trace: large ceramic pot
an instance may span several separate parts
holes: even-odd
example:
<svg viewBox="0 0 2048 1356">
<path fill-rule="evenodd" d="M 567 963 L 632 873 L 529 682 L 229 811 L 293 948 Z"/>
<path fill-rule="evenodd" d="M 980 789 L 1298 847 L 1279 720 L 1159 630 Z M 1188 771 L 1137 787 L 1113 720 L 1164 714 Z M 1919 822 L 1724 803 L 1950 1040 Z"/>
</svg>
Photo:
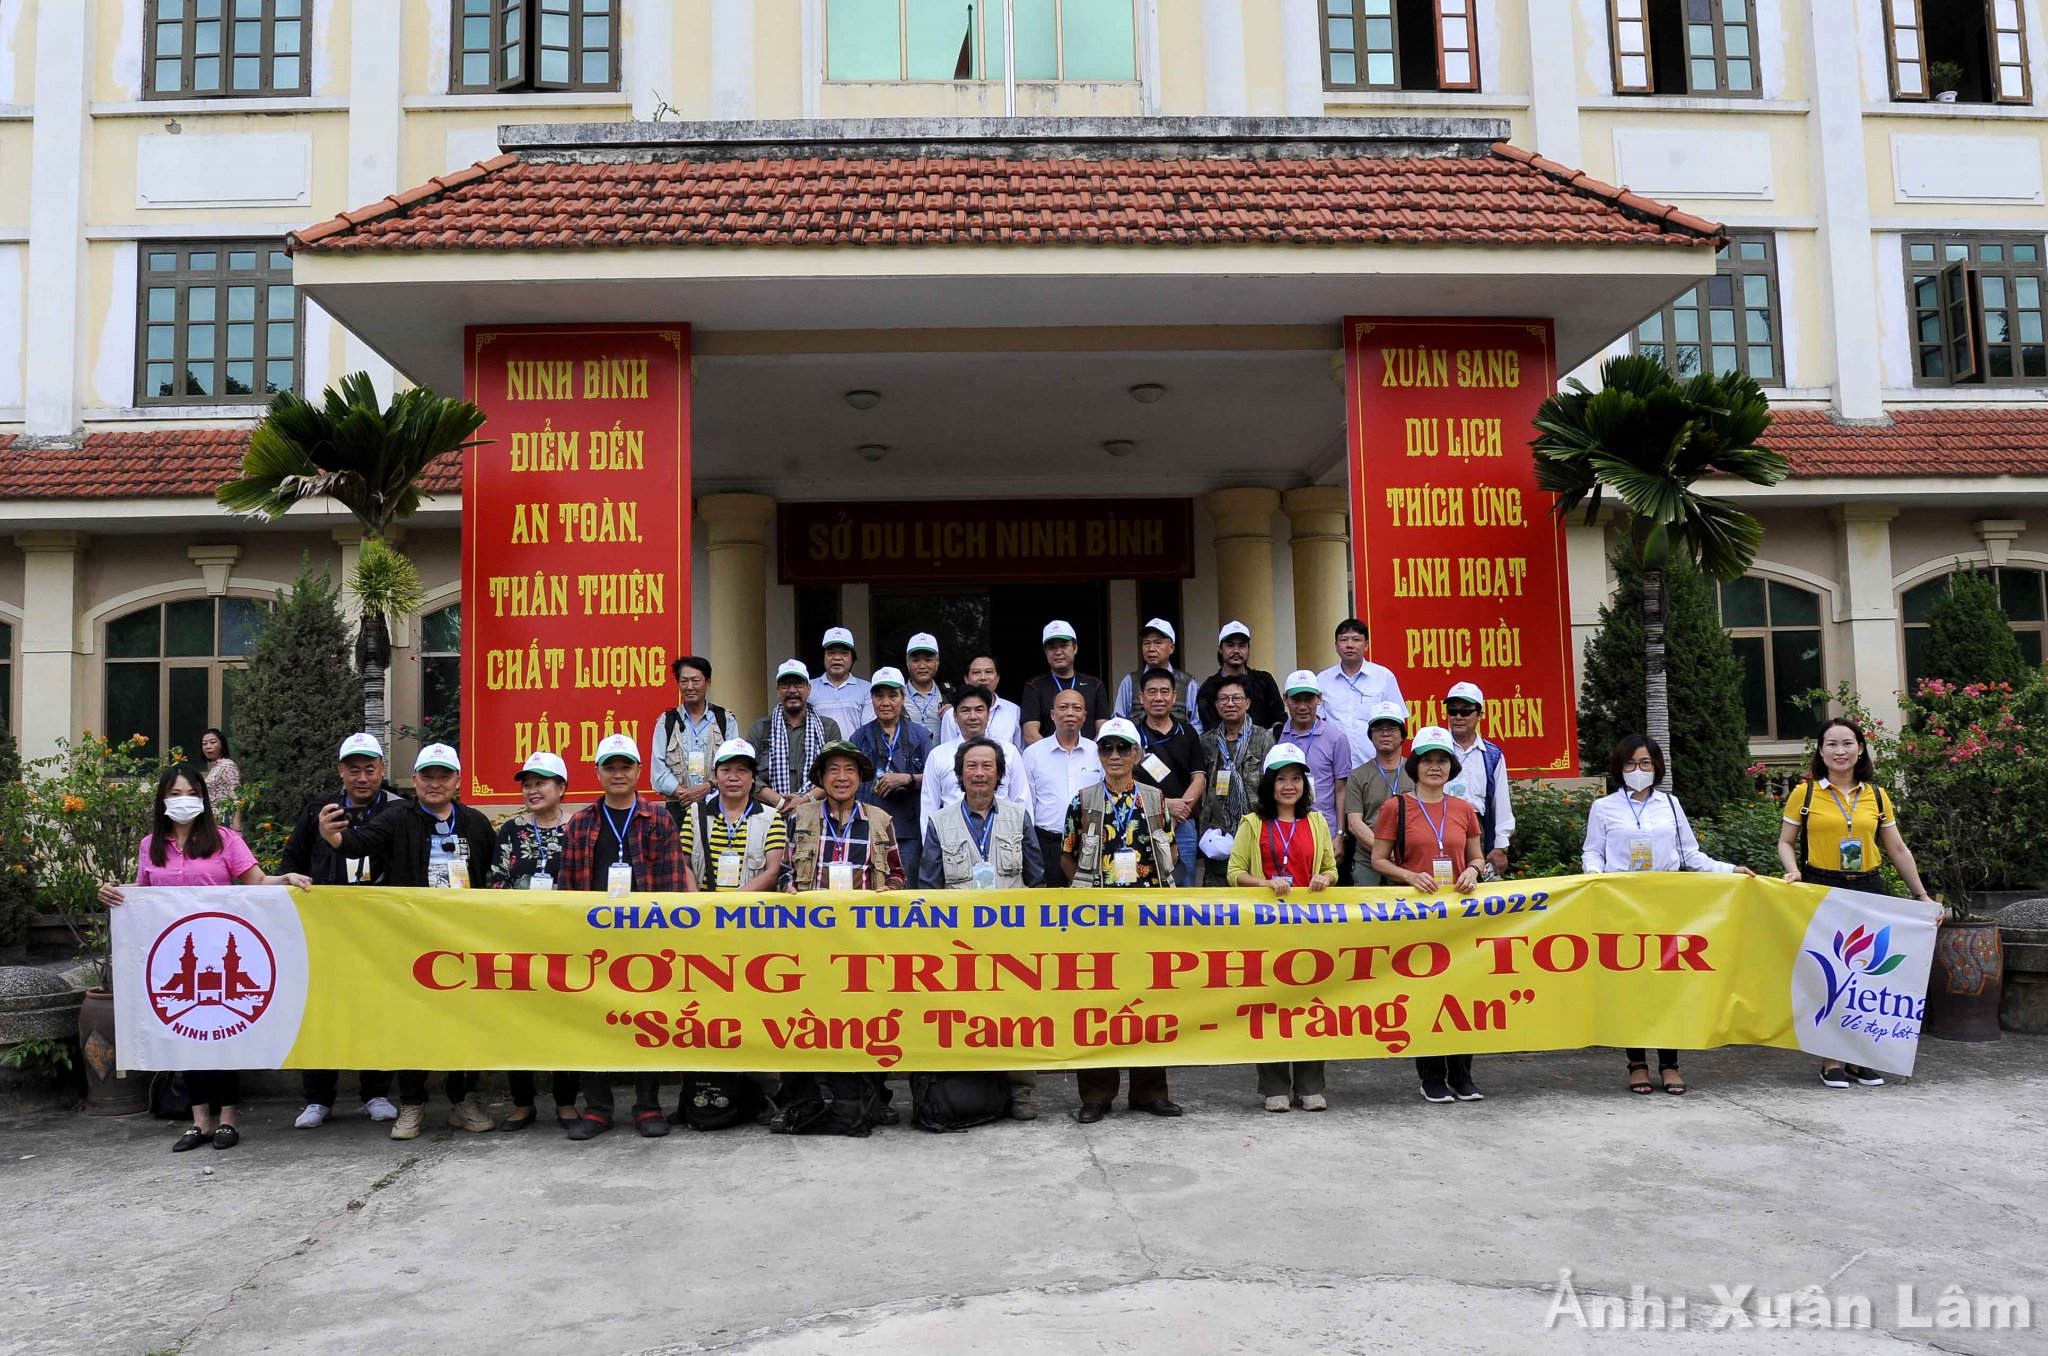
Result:
<svg viewBox="0 0 2048 1356">
<path fill-rule="evenodd" d="M 1964 920 L 1944 919 L 1939 928 L 1928 984 L 1928 997 L 1922 1035 L 1957 1041 L 1986 1042 L 1999 1040 L 1999 1009 L 2003 968 L 1997 920 L 1973 918 Z"/>
<path fill-rule="evenodd" d="M 136 1114 L 147 1110 L 150 1073 L 118 1069 L 116 1062 L 116 1031 L 113 995 L 106 990 L 92 989 L 86 992 L 78 1012 L 77 1033 L 87 1085 L 86 1114 L 96 1116 L 119 1116 Z"/>
</svg>

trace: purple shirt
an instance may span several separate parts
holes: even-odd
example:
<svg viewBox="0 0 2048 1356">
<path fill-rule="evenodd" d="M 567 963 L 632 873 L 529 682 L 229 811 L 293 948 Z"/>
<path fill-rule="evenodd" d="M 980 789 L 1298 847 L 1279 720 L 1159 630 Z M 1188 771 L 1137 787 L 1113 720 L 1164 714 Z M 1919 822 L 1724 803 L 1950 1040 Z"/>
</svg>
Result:
<svg viewBox="0 0 2048 1356">
<path fill-rule="evenodd" d="M 1315 808 L 1322 812 L 1328 825 L 1342 824 L 1338 811 L 1345 781 L 1352 769 L 1351 746 L 1343 726 L 1318 712 L 1314 725 L 1306 734 L 1295 732 L 1291 720 L 1282 723 L 1275 735 L 1275 743 L 1292 743 L 1302 750 L 1311 780 Z"/>
<path fill-rule="evenodd" d="M 240 835 L 230 828 L 219 829 L 223 849 L 214 856 L 187 860 L 175 840 L 166 844 L 165 866 L 158 867 L 150 860 L 153 835 L 145 836 L 140 846 L 135 884 L 146 886 L 217 886 L 233 884 L 252 867 L 257 865 L 254 855 Z"/>
</svg>

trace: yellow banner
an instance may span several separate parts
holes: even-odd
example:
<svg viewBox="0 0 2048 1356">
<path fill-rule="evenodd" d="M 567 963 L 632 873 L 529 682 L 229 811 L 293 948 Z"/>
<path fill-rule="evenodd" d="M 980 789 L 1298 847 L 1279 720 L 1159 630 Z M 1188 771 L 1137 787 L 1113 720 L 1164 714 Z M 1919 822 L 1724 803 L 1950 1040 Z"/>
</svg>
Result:
<svg viewBox="0 0 2048 1356">
<path fill-rule="evenodd" d="M 1737 1043 L 1793 1047 L 1905 1074 L 1912 1070 L 1938 913 L 1930 904 L 1730 875 L 1643 874 L 1529 880 L 1466 898 L 1420 897 L 1390 889 L 1296 893 L 1284 902 L 1254 891 L 1104 890 L 652 896 L 353 888 L 130 888 L 113 921 L 121 1063 L 130 1068 L 330 1068 L 714 1070 L 1041 1068 L 1361 1058 L 1630 1045 L 1698 1049 Z"/>
</svg>

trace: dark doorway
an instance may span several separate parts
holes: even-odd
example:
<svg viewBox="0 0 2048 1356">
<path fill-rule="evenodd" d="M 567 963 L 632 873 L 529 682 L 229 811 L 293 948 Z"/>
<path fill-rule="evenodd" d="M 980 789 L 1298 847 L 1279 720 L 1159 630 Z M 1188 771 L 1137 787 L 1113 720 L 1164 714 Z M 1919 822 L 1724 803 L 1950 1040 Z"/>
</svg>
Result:
<svg viewBox="0 0 2048 1356">
<path fill-rule="evenodd" d="M 973 655 L 989 652 L 997 661 L 1001 695 L 1016 700 L 1025 680 L 1045 670 L 1041 639 L 1043 625 L 1056 618 L 1072 623 L 1079 641 L 1081 670 L 1114 682 L 1114 676 L 1104 672 L 1108 657 L 1107 580 L 1080 583 L 925 586 L 874 585 L 870 593 L 870 620 L 876 651 L 870 664 L 901 666 L 910 635 L 929 630 L 939 642 L 941 658 L 940 678 L 950 692 L 958 686 Z"/>
</svg>

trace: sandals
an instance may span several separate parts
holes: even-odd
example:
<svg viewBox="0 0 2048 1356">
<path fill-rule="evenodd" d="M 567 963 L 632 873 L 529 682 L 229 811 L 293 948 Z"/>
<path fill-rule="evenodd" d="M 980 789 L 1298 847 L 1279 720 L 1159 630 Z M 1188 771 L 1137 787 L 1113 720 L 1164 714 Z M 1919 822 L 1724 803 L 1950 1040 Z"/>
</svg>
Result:
<svg viewBox="0 0 2048 1356">
<path fill-rule="evenodd" d="M 637 1110 L 634 1114 L 634 1123 L 640 1135 L 649 1138 L 661 1137 L 670 1133 L 671 1127 L 665 1115 L 658 1109 Z"/>
<path fill-rule="evenodd" d="M 182 1153 L 195 1149 L 203 1144 L 211 1143 L 214 1138 L 213 1132 L 203 1130 L 195 1125 L 187 1129 L 171 1147 L 172 1153 Z"/>
<path fill-rule="evenodd" d="M 586 1113 L 567 1127 L 567 1139 L 585 1142 L 613 1129 L 613 1124 L 610 1118 Z"/>
<path fill-rule="evenodd" d="M 1646 1062 L 1631 1061 L 1628 1065 L 1629 1080 L 1627 1086 L 1631 1093 L 1647 1096 L 1656 1090 L 1649 1077 L 1649 1067 Z M 1636 1081 L 1638 1073 L 1642 1076 L 1641 1081 Z"/>
<path fill-rule="evenodd" d="M 1688 1089 L 1676 1066 L 1664 1066 L 1659 1071 L 1663 1091 L 1667 1094 L 1677 1096 L 1685 1095 Z M 1671 1081 L 1673 1075 L 1679 1075 L 1675 1081 Z"/>
<path fill-rule="evenodd" d="M 232 1125 L 223 1125 L 217 1129 L 211 1137 L 212 1147 L 217 1150 L 224 1150 L 233 1148 L 240 1143 L 240 1136 L 236 1127 Z"/>
</svg>

